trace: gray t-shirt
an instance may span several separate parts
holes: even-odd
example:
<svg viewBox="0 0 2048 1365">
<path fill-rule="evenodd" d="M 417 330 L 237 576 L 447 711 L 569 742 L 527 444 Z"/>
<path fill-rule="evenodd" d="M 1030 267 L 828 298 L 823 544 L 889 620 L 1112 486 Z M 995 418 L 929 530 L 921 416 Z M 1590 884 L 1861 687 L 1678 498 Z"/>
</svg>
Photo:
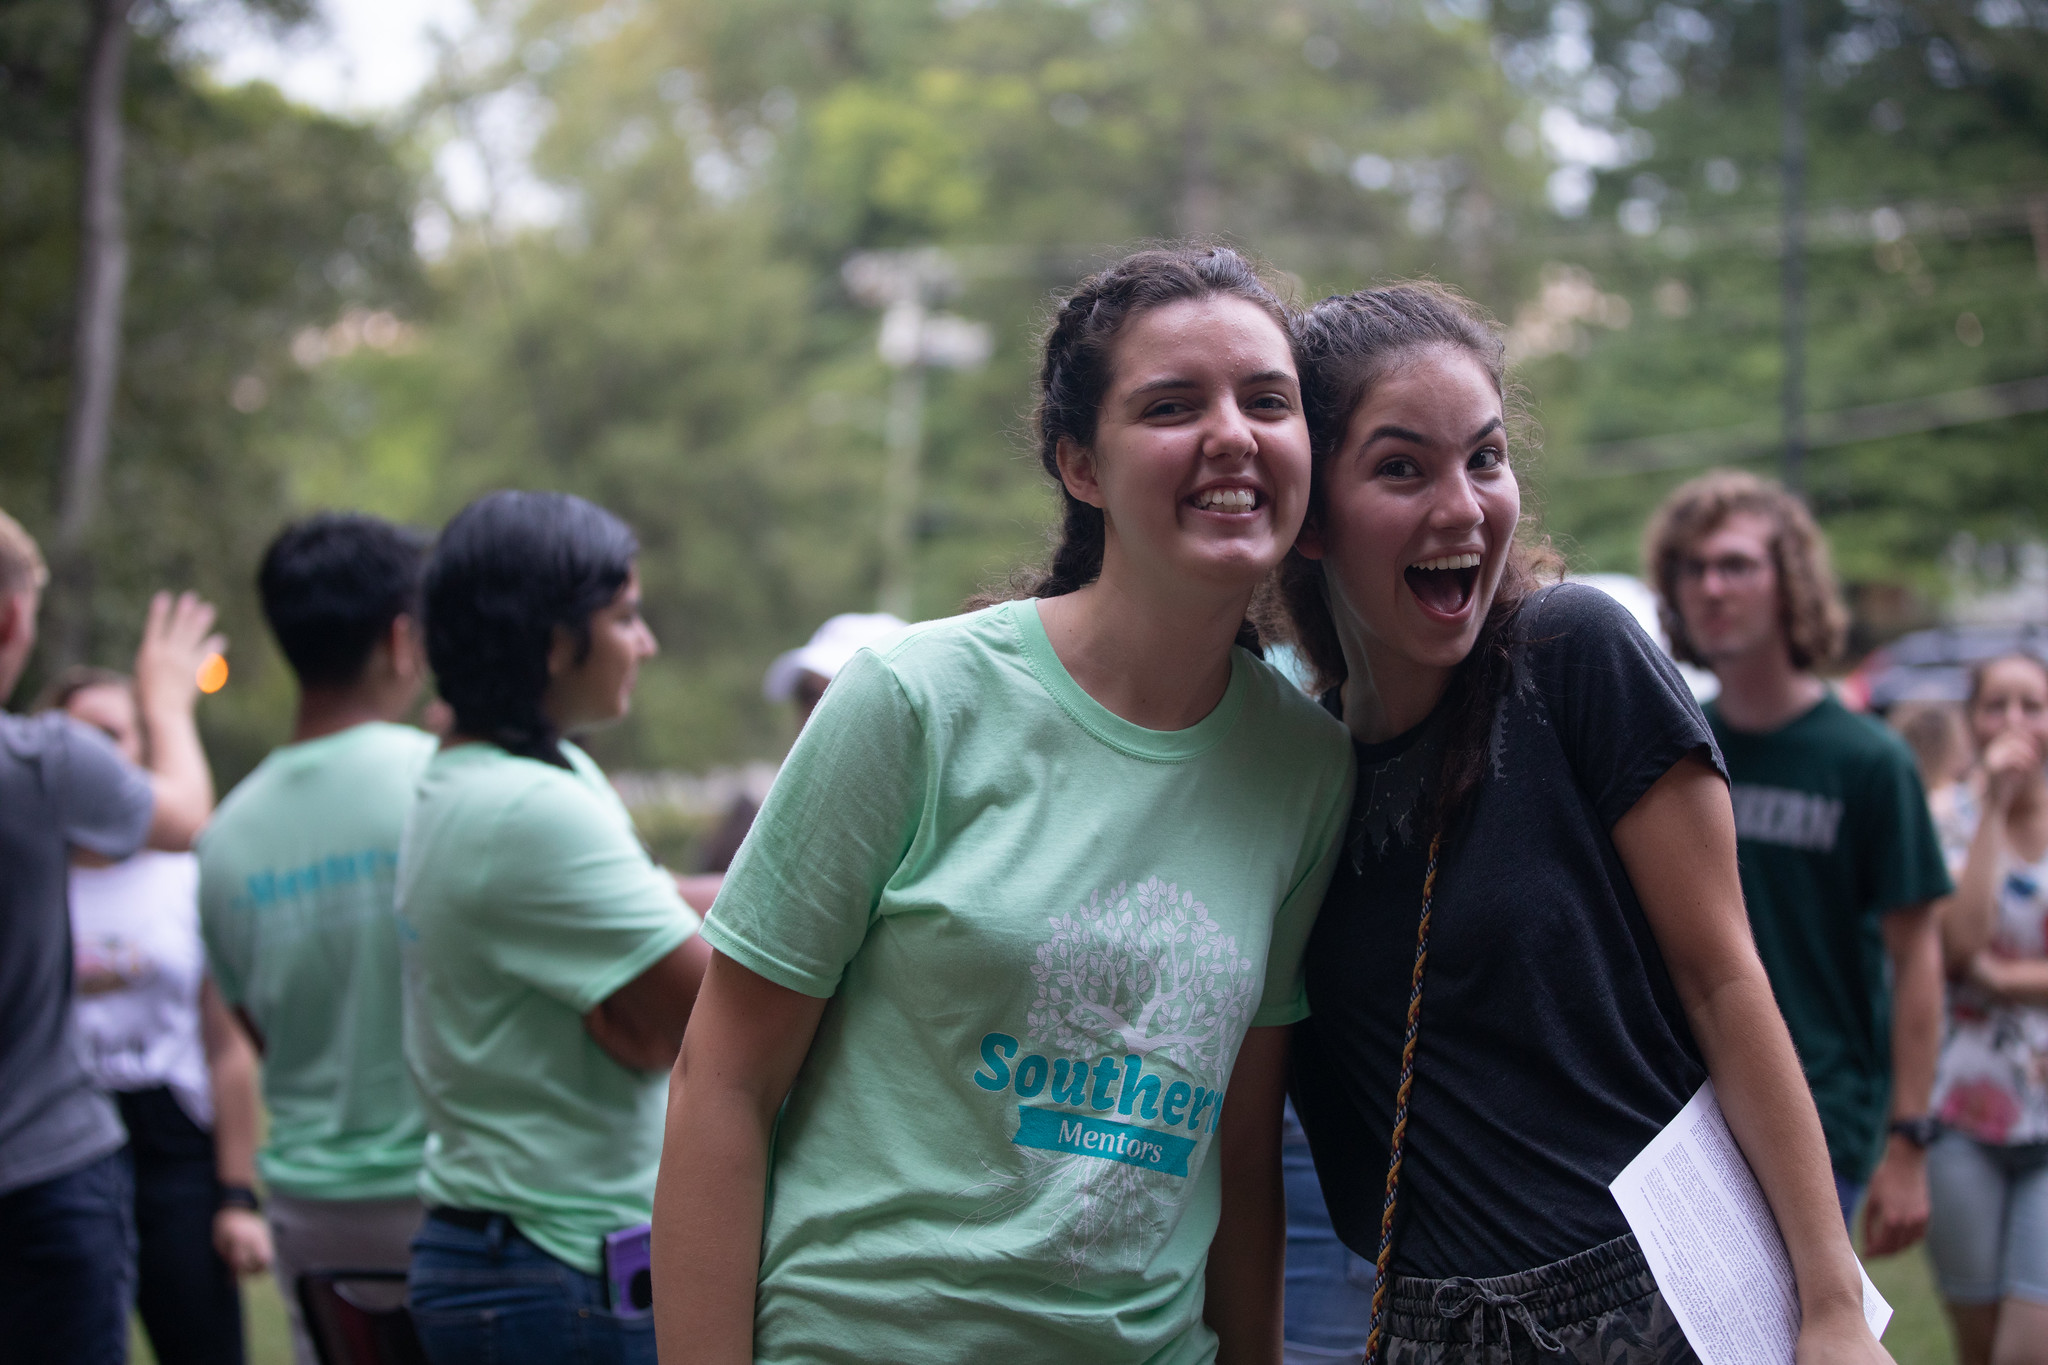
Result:
<svg viewBox="0 0 2048 1365">
<path fill-rule="evenodd" d="M 74 968 L 67 900 L 69 852 L 75 846 L 112 859 L 126 858 L 143 844 L 153 813 L 153 794 L 147 779 L 100 734 L 58 712 L 26 718 L 0 712 L 0 1194 L 77 1170 L 121 1146 L 126 1138 L 111 1101 L 95 1090 L 81 1062 L 72 1011 Z"/>
</svg>

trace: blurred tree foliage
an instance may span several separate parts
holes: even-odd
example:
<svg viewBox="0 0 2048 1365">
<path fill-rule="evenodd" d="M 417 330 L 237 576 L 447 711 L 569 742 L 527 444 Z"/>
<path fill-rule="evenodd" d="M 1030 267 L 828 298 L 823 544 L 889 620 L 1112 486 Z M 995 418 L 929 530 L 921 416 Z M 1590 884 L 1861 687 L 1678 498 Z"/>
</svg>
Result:
<svg viewBox="0 0 2048 1365">
<path fill-rule="evenodd" d="M 1262 7 L 1208 0 L 1074 6 L 1037 0 L 935 6 L 930 0 L 690 0 L 622 6 L 543 0 L 499 12 L 500 59 L 450 76 L 428 105 L 427 124 L 462 133 L 521 109 L 546 113 L 530 165 L 563 199 L 559 225 L 511 232 L 485 214 L 455 215 L 434 314 L 414 355 L 322 367 L 334 419 L 301 434 L 299 467 L 337 472 L 366 442 L 375 452 L 320 496 L 434 518 L 493 482 L 566 486 L 621 510 L 644 536 L 648 608 L 665 653 L 648 667 L 632 721 L 598 741 L 606 759 L 691 766 L 779 749 L 790 721 L 759 699 L 761 669 L 833 612 L 873 606 L 887 373 L 875 353 L 877 316 L 848 297 L 839 272 L 852 252 L 936 244 L 953 252 L 962 287 L 948 307 L 993 325 L 996 353 L 984 371 L 932 377 L 918 551 L 918 613 L 948 615 L 975 589 L 1040 553 L 1050 495 L 1022 436 L 1036 333 L 1052 293 L 1132 241 L 1189 233 L 1226 236 L 1268 253 L 1316 287 L 1379 272 L 1453 271 L 1501 302 L 1517 296 L 1514 238 L 1543 217 L 1540 162 L 1509 153 L 1498 134 L 1523 106 L 1490 57 L 1485 25 L 1404 5 L 1325 0 Z"/>
<path fill-rule="evenodd" d="M 918 612 L 935 616 L 1040 551 L 1050 500 L 1024 436 L 1035 338 L 1053 291 L 1134 241 L 1218 234 L 1266 255 L 1310 297 L 1417 272 L 1456 282 L 1507 320 L 1549 440 L 1526 475 L 1532 502 L 1583 567 L 1631 568 L 1642 513 L 1686 468 L 1654 469 L 1611 443 L 1775 418 L 1778 388 L 1776 7 L 1766 0 L 1270 0 L 497 0 L 472 43 L 389 139 L 286 107 L 266 92 L 208 90 L 154 42 L 137 49 L 132 186 L 139 244 L 107 546 L 130 590 L 182 575 L 230 596 L 241 661 L 261 659 L 245 584 L 260 542 L 292 509 L 353 505 L 430 525 L 493 485 L 567 487 L 616 508 L 640 530 L 650 613 L 662 642 L 630 722 L 597 744 L 607 762 L 695 767 L 777 752 L 790 722 L 758 698 L 761 669 L 830 613 L 873 604 L 887 372 L 875 354 L 876 315 L 849 297 L 839 272 L 855 251 L 940 245 L 961 276 L 948 308 L 991 324 L 997 348 L 984 370 L 931 377 L 918 551 Z M 2043 0 L 1812 0 L 1812 404 L 1831 411 L 2048 371 L 2048 207 L 2048 9 Z M 26 0 L 6 11 L 0 319 L 0 498 L 39 521 L 62 391 L 68 7 Z M 2048 509 L 2038 415 L 1816 451 L 1809 480 L 1852 576 L 1938 588 L 1943 547 L 1964 529 L 1988 542 L 2034 535 Z M 254 666 L 256 697 L 218 699 L 246 735 L 279 719 L 271 676 Z M 432 156 L 468 172 L 462 197 L 425 172 Z M 134 601 L 109 595 L 109 629 L 126 629 Z M 405 230 L 416 192 L 423 274 Z"/>
<path fill-rule="evenodd" d="M 1509 4 L 1499 10 L 1505 65 L 1529 88 L 1591 125 L 1633 142 L 1631 163 L 1600 174 L 1584 225 L 1540 245 L 1555 285 L 1571 262 L 1629 304 L 1625 331 L 1579 320 L 1547 338 L 1562 348 L 1524 367 L 1549 428 L 1548 491 L 1552 524 L 1570 537 L 1578 558 L 1630 569 L 1644 508 L 1693 469 L 1643 471 L 1587 452 L 1602 442 L 1754 422 L 1775 431 L 1781 374 L 1778 295 L 1779 129 L 1777 5 L 1727 0 L 1694 8 L 1624 1 Z M 2048 5 L 2026 0 L 1808 0 L 1808 409 L 1821 414 L 2048 374 Z M 1962 531 L 1995 546 L 2041 536 L 2048 523 L 2048 415 L 2038 414 L 1816 450 L 1808 458 L 1807 489 L 1851 581 L 1909 585 L 1929 599 L 1945 589 L 1944 548 Z M 1774 472 L 1775 448 L 1751 464 Z"/>
<path fill-rule="evenodd" d="M 295 329 L 331 319 L 347 304 L 414 307 L 423 287 L 409 237 L 416 171 L 370 130 L 293 108 L 267 87 L 211 90 L 174 56 L 172 16 L 156 9 L 136 39 L 128 72 L 126 189 L 132 254 L 122 368 L 104 502 L 92 548 L 98 586 L 92 646 L 98 660 L 125 667 L 151 590 L 192 585 L 220 602 L 234 647 L 234 686 L 202 708 L 209 746 L 230 775 L 249 766 L 284 729 L 287 687 L 255 609 L 251 581 L 261 547 L 294 503 L 272 432 L 296 424 L 314 388 L 288 358 Z M 0 503 L 48 544 L 66 391 L 76 227 L 74 118 L 86 13 L 66 0 L 18 0 L 0 9 Z M 41 682 L 33 671 L 17 694 L 25 700 Z"/>
</svg>

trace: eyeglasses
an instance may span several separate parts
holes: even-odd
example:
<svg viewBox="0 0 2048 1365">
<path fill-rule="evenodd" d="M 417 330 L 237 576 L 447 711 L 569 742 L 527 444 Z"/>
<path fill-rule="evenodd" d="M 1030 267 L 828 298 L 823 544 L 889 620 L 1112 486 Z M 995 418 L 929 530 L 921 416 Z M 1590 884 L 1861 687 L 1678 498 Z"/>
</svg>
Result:
<svg viewBox="0 0 2048 1365">
<path fill-rule="evenodd" d="M 1701 582 L 1712 572 L 1724 583 L 1731 585 L 1744 585 L 1756 579 L 1766 567 L 1764 561 L 1747 555 L 1729 554 L 1712 559 L 1687 558 L 1680 561 L 1679 570 L 1681 578 L 1688 582 Z"/>
</svg>

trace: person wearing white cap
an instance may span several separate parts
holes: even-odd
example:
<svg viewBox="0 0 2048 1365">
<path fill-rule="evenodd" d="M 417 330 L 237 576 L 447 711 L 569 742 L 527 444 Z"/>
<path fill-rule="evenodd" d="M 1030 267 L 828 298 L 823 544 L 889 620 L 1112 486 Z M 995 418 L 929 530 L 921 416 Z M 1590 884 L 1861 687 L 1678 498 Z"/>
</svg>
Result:
<svg viewBox="0 0 2048 1365">
<path fill-rule="evenodd" d="M 768 668 L 763 685 L 764 697 L 773 702 L 793 701 L 797 707 L 800 729 L 807 721 L 837 672 L 862 648 L 883 648 L 907 628 L 907 623 L 891 613 L 845 613 L 834 616 L 821 625 L 806 644 L 779 655 Z"/>
</svg>

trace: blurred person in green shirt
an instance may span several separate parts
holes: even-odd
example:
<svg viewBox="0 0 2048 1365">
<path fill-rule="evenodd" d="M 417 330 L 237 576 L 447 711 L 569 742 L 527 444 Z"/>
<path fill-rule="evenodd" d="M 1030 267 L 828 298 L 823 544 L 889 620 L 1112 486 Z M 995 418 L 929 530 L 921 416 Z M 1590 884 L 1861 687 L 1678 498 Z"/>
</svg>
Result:
<svg viewBox="0 0 2048 1365">
<path fill-rule="evenodd" d="M 1667 499 L 1646 529 L 1644 558 L 1677 659 L 1713 670 L 1722 690 L 1704 710 L 1729 769 L 1743 887 L 1753 933 L 1821 1115 L 1845 1220 L 1867 1193 L 1866 1248 L 1875 1257 L 1905 1249 L 1923 1235 L 1930 1215 L 1925 1150 L 1933 1137 L 1929 1103 L 1941 1030 L 1942 984 L 1939 940 L 1931 903 L 1952 890 L 1913 754 L 1887 726 L 1841 707 L 1813 670 L 1838 655 L 1846 629 L 1822 535 L 1801 501 L 1781 487 L 1739 471 L 1716 471 L 1683 485 Z"/>
<path fill-rule="evenodd" d="M 315 1269 L 404 1269 L 422 1212 L 415 1189 L 426 1130 L 401 1051 L 398 945 L 392 910 L 398 843 L 417 780 L 436 746 L 431 734 L 399 722 L 413 708 L 425 673 L 413 621 L 425 542 L 419 534 L 361 514 L 322 514 L 285 528 L 265 553 L 257 580 L 266 618 L 300 686 L 292 735 L 231 792 L 199 842 L 202 927 L 215 980 L 263 1048 L 263 1089 L 271 1120 L 257 1168 L 267 1184 L 276 1273 L 290 1317 L 296 1365 L 316 1365 L 300 1315 L 296 1281 Z"/>
<path fill-rule="evenodd" d="M 639 843 L 623 805 L 593 761 L 565 738 L 626 713 L 640 662 L 657 647 L 641 615 L 634 535 L 613 515 L 568 494 L 497 492 L 478 500 L 447 524 L 425 577 L 426 647 L 454 726 L 425 772 L 400 854 L 398 904 L 404 966 L 406 1053 L 430 1126 L 420 1189 L 430 1211 L 413 1250 L 408 1302 L 433 1365 L 534 1361 L 654 1362 L 652 1318 L 604 1279 L 606 1240 L 650 1219 L 669 1076 L 708 956 L 693 912 Z"/>
</svg>

